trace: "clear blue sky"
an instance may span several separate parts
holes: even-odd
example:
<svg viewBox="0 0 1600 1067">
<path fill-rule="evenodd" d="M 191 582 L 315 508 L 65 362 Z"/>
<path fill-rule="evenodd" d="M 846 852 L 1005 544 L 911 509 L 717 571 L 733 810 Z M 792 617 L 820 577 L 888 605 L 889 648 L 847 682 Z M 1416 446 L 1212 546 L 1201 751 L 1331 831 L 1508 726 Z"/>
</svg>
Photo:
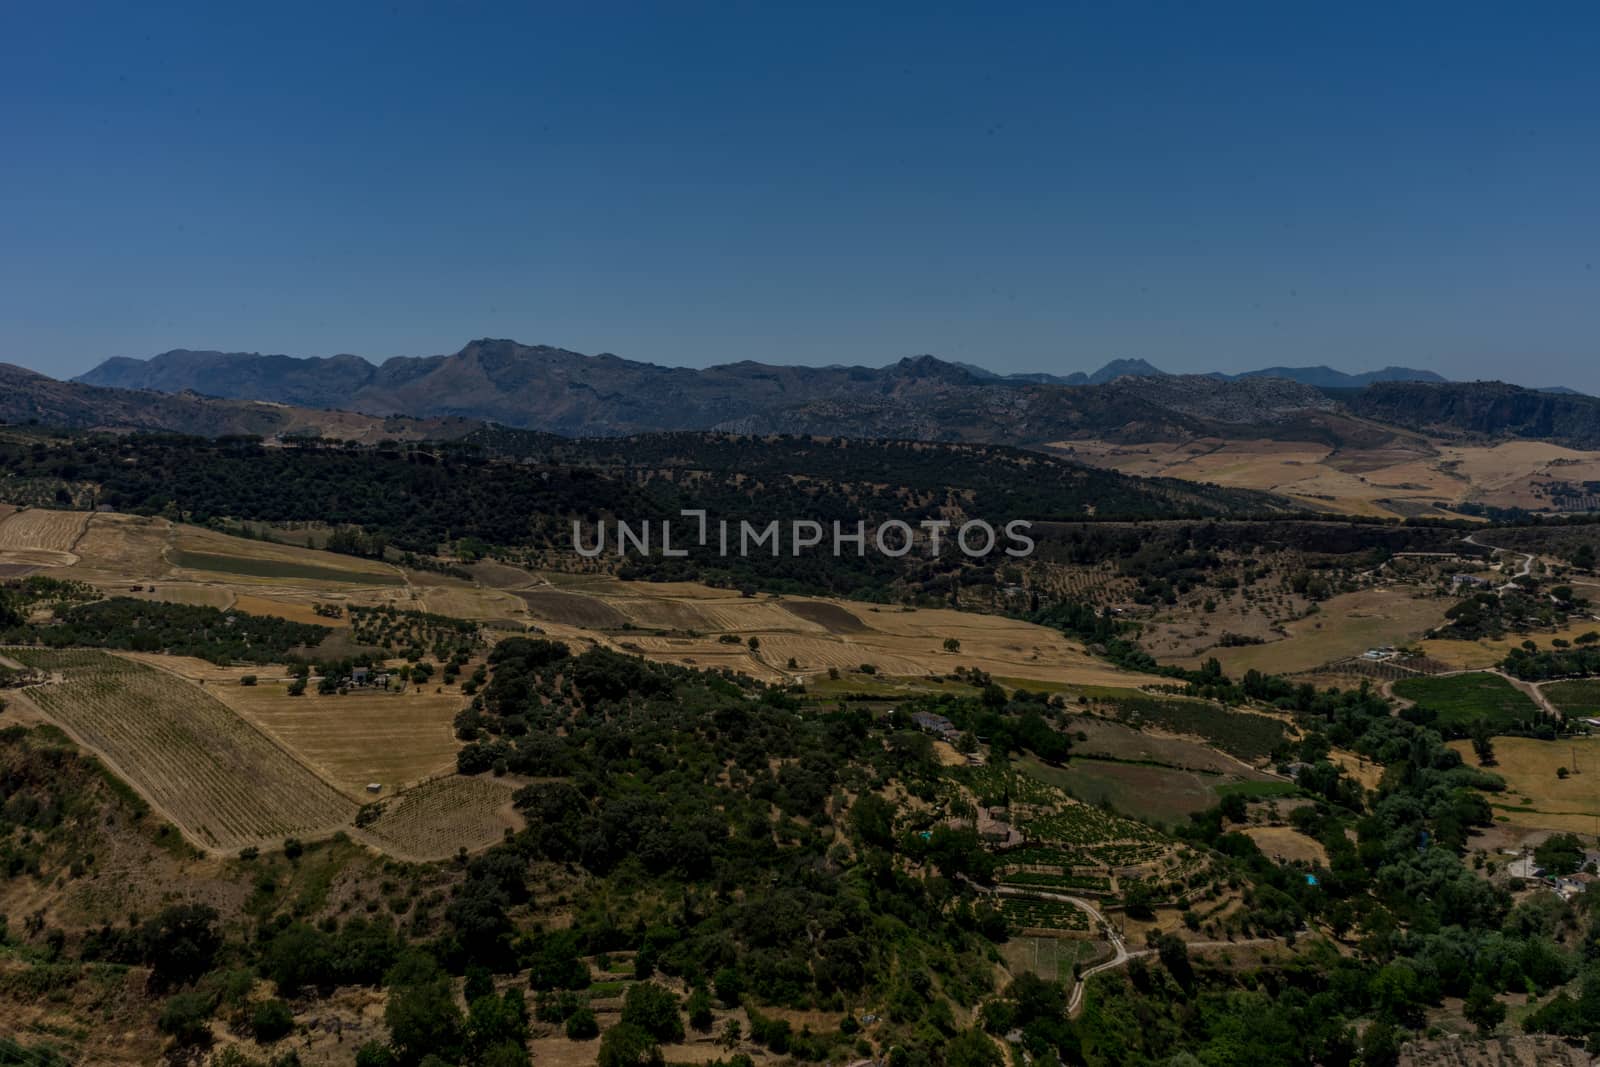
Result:
<svg viewBox="0 0 1600 1067">
<path fill-rule="evenodd" d="M 472 337 L 497 336 L 687 366 L 732 361 L 883 363 L 923 351 L 1005 370 L 1072 371 L 1131 356 L 1177 371 L 1327 363 L 1356 371 L 1399 362 L 1448 374 L 1600 389 L 1600 14 L 1596 5 L 1118 3 L 983 7 L 776 4 L 9 4 L 0 9 L 0 358 L 65 377 L 107 358 L 184 347 L 378 358 L 451 352 Z"/>
</svg>

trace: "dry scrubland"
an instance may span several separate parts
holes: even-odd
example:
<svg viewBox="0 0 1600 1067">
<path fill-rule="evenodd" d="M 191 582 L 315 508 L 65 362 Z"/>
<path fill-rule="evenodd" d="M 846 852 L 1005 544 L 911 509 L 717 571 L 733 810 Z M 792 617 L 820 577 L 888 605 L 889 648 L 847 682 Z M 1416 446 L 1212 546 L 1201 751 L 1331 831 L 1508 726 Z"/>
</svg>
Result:
<svg viewBox="0 0 1600 1067">
<path fill-rule="evenodd" d="M 208 849 L 233 850 L 247 845 L 280 843 L 287 836 L 316 836 L 350 823 L 357 805 L 302 765 L 282 747 L 202 689 L 156 667 L 99 652 L 14 649 L 7 652 L 11 659 L 54 673 L 58 680 L 25 690 L 26 698 L 109 764 L 197 844 Z"/>
<path fill-rule="evenodd" d="M 1353 515 L 1408 517 L 1421 514 L 1463 517 L 1450 509 L 1465 502 L 1535 509 L 1549 505 L 1533 491 L 1537 482 L 1600 480 L 1600 455 L 1536 441 L 1514 441 L 1491 447 L 1465 447 L 1419 439 L 1380 449 L 1332 449 L 1320 443 L 1213 439 L 1187 442 L 1126 445 L 1095 441 L 1066 441 L 1054 446 L 1082 461 L 1130 474 L 1169 477 L 1280 493 L 1322 510 Z"/>
</svg>

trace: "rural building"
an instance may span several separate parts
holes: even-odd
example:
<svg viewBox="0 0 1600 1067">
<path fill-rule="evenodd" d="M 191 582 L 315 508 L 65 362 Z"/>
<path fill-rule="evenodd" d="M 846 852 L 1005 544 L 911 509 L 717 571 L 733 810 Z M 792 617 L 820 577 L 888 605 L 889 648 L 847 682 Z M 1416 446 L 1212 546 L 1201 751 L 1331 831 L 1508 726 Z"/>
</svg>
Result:
<svg viewBox="0 0 1600 1067">
<path fill-rule="evenodd" d="M 960 736 L 960 731 L 951 720 L 943 716 L 927 712 L 916 712 L 911 717 L 913 722 L 918 728 L 927 733 L 933 734 L 949 741 L 953 741 Z"/>
</svg>

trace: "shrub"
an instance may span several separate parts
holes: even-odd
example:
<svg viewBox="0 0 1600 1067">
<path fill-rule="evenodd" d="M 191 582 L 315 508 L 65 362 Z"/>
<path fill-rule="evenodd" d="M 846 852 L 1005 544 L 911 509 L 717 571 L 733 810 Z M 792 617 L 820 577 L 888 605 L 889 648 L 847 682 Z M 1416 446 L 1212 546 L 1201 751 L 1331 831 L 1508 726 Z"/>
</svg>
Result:
<svg viewBox="0 0 1600 1067">
<path fill-rule="evenodd" d="M 251 1020 L 251 1028 L 256 1040 L 264 1044 L 269 1044 L 277 1041 L 288 1035 L 294 1028 L 293 1014 L 288 1005 L 282 1000 L 273 999 L 259 1004 L 254 1010 Z"/>
<path fill-rule="evenodd" d="M 566 1020 L 565 1027 L 566 1036 L 570 1039 L 576 1041 L 591 1040 L 600 1034 L 596 1017 L 591 1009 L 587 1007 L 581 1007 Z"/>
<path fill-rule="evenodd" d="M 183 992 L 174 995 L 166 1002 L 158 1019 L 158 1028 L 164 1033 L 171 1035 L 180 1044 L 196 1044 L 210 1037 L 209 1024 L 213 1009 L 213 1002 L 208 996 L 194 992 Z"/>
</svg>

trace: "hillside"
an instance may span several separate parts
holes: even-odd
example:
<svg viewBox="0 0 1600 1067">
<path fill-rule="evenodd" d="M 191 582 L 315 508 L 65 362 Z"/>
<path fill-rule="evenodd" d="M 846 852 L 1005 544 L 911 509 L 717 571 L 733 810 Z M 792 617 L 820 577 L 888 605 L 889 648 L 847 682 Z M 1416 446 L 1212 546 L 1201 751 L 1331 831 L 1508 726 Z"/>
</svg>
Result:
<svg viewBox="0 0 1600 1067">
<path fill-rule="evenodd" d="M 1358 415 L 1411 429 L 1444 436 L 1469 434 L 1498 439 L 1535 438 L 1579 449 L 1600 448 L 1600 398 L 1527 389 L 1498 382 L 1452 383 L 1391 382 L 1377 384 L 1359 392 L 1340 397 Z"/>
<path fill-rule="evenodd" d="M 76 382 L 63 382 L 10 364 L 0 364 L 0 422 L 16 425 L 36 424 L 56 428 L 180 432 L 213 437 L 233 435 L 274 436 L 310 435 L 359 440 L 442 438 L 457 437 L 478 427 L 474 421 L 450 418 L 379 417 L 325 408 L 303 408 L 253 400 L 220 399 L 188 393 L 170 393 L 149 389 L 110 388 Z"/>
</svg>

